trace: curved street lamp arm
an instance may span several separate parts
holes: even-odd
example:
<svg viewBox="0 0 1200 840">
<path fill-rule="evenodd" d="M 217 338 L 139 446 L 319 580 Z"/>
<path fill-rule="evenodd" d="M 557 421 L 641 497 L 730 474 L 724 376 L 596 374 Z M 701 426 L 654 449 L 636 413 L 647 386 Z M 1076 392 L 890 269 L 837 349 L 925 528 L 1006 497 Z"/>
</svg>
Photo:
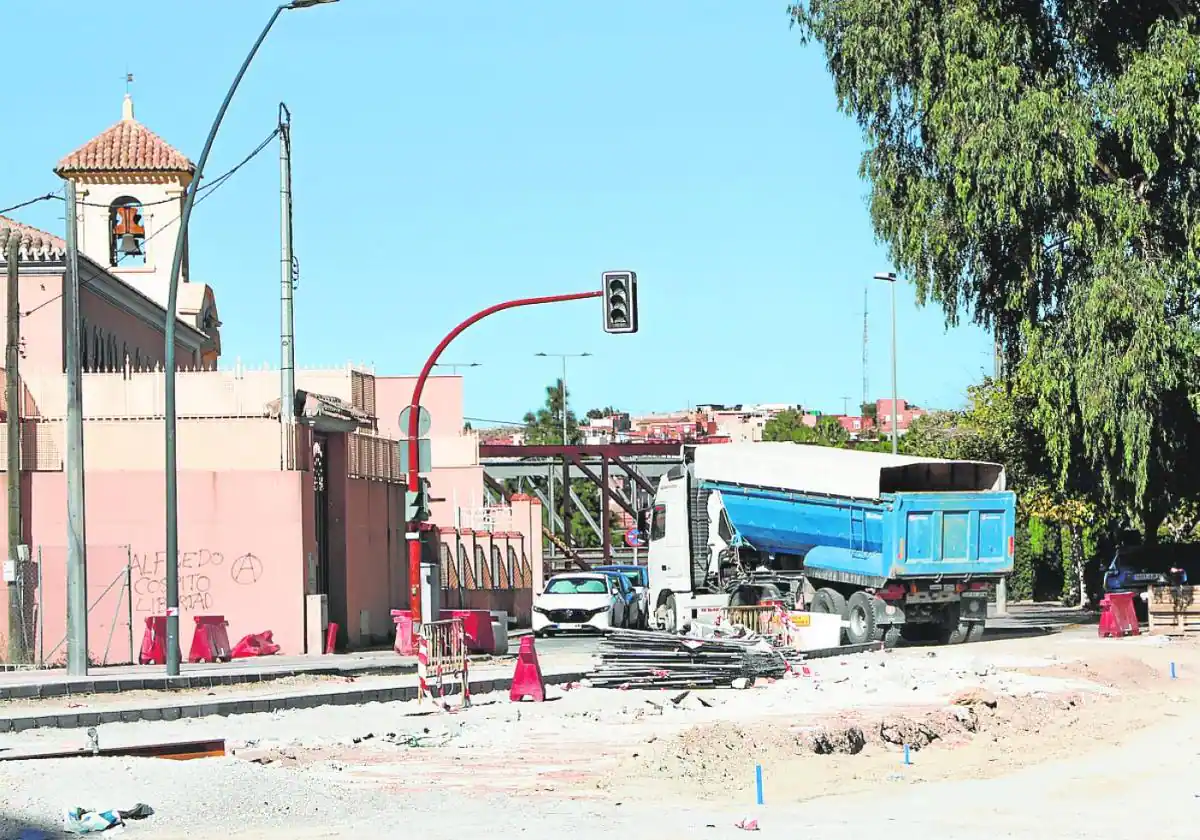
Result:
<svg viewBox="0 0 1200 840">
<path fill-rule="evenodd" d="M 213 122 L 184 198 L 170 274 L 165 317 L 164 377 L 165 453 L 166 560 L 167 654 L 167 675 L 178 676 L 180 666 L 178 597 L 178 511 L 176 413 L 176 314 L 179 278 L 187 237 L 188 226 L 195 199 L 214 140 L 233 97 L 249 66 L 281 13 L 289 7 L 286 3 L 276 9 L 249 52 L 230 86 Z"/>
</svg>

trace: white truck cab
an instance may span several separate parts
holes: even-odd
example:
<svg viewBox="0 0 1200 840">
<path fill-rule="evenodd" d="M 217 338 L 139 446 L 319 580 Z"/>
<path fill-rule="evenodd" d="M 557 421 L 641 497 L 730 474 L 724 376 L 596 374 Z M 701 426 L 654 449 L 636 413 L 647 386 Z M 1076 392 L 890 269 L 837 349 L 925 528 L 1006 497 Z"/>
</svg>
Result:
<svg viewBox="0 0 1200 840">
<path fill-rule="evenodd" d="M 710 511 L 705 509 L 702 522 L 690 523 L 689 477 L 684 466 L 680 465 L 662 476 L 650 513 L 647 563 L 650 591 L 650 625 L 657 629 L 676 632 L 689 620 L 712 614 L 729 605 L 730 595 L 721 591 L 709 591 L 693 586 L 693 563 L 699 579 L 715 578 L 717 558 L 727 545 L 717 533 L 710 535 L 708 525 Z M 720 506 L 719 494 L 711 494 L 707 506 Z"/>
</svg>

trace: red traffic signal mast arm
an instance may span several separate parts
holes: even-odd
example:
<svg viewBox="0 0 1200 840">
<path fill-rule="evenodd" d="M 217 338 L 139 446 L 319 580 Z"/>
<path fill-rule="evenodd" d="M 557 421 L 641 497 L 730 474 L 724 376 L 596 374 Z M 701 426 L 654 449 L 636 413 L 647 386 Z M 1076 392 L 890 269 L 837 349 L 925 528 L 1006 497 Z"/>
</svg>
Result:
<svg viewBox="0 0 1200 840">
<path fill-rule="evenodd" d="M 596 298 L 603 296 L 603 290 L 513 300 L 494 305 L 479 312 L 462 322 L 447 334 L 430 355 L 420 373 L 414 386 L 409 408 L 408 439 L 404 443 L 408 451 L 407 490 L 413 493 L 420 491 L 419 468 L 419 420 L 420 402 L 426 382 L 433 368 L 446 348 L 466 329 L 480 320 L 498 312 L 519 307 Z M 420 600 L 420 558 L 419 523 L 412 521 L 406 523 L 406 536 L 408 544 L 408 575 L 410 587 L 410 604 L 414 623 L 420 623 L 423 619 Z M 428 620 L 437 620 L 434 616 Z"/>
</svg>

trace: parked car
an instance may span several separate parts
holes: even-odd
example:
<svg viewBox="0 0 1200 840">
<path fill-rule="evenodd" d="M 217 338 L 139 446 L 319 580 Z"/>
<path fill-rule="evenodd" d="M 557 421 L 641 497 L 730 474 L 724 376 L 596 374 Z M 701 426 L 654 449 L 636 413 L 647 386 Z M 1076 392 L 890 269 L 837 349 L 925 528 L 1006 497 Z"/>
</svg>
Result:
<svg viewBox="0 0 1200 840">
<path fill-rule="evenodd" d="M 645 629 L 648 625 L 650 608 L 649 601 L 649 584 L 647 567 L 621 564 L 593 567 L 593 570 L 622 576 L 628 581 L 634 593 L 636 603 L 635 618 L 629 626 L 640 629 Z"/>
<path fill-rule="evenodd" d="M 1139 620 L 1145 621 L 1148 607 L 1148 591 L 1151 586 L 1200 583 L 1200 544 L 1167 544 L 1124 546 L 1118 548 L 1104 575 L 1104 589 L 1106 593 L 1133 592 L 1135 596 L 1134 603 Z"/>
<path fill-rule="evenodd" d="M 610 629 L 629 626 L 631 613 L 629 596 L 632 592 L 626 581 L 624 588 L 614 576 L 600 572 L 566 573 L 553 576 L 547 581 L 544 591 L 534 599 L 532 625 L 535 636 L 542 637 L 561 631 L 575 631 L 606 632 Z"/>
</svg>

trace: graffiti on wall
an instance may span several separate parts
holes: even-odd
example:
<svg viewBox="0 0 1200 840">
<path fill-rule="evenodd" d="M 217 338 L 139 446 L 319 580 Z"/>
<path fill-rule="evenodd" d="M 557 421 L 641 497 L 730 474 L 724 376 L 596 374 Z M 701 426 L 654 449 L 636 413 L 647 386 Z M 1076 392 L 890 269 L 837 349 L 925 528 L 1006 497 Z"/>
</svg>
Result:
<svg viewBox="0 0 1200 840">
<path fill-rule="evenodd" d="M 264 573 L 261 559 L 250 553 L 245 553 L 228 562 L 224 552 L 208 549 L 190 551 L 180 551 L 178 557 L 179 589 L 179 605 L 182 611 L 191 612 L 208 611 L 218 607 L 218 587 L 213 584 L 223 575 L 228 575 L 234 584 L 240 586 L 252 586 L 258 583 Z M 135 612 L 162 614 L 166 611 L 166 550 L 152 553 L 132 553 L 131 558 L 132 589 Z"/>
</svg>

